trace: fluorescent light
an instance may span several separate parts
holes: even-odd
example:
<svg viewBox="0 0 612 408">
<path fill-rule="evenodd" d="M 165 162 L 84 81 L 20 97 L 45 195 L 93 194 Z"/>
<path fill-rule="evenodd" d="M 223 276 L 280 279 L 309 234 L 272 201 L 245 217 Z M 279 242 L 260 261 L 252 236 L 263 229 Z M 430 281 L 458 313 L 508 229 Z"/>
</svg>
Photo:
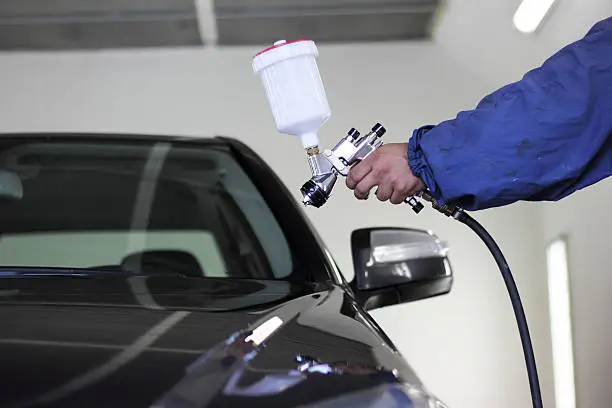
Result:
<svg viewBox="0 0 612 408">
<path fill-rule="evenodd" d="M 538 27 L 556 0 L 523 0 L 516 11 L 513 18 L 513 22 L 516 29 L 524 33 L 533 33 Z"/>
<path fill-rule="evenodd" d="M 551 243 L 547 249 L 548 284 L 549 290 L 549 306 L 551 329 L 554 379 L 556 408 L 575 408 L 576 404 L 575 397 L 574 366 L 571 319 L 570 286 L 567 256 L 567 244 L 565 240 L 560 238 Z"/>
</svg>

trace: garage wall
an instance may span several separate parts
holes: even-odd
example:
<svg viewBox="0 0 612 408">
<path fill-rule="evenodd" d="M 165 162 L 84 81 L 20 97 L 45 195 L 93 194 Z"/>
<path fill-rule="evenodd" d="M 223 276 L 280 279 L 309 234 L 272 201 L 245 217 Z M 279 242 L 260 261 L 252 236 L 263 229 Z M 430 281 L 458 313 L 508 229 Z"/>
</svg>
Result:
<svg viewBox="0 0 612 408">
<path fill-rule="evenodd" d="M 277 134 L 258 78 L 251 73 L 250 58 L 258 49 L 233 49 L 220 50 L 183 50 L 0 55 L 0 131 L 108 131 L 192 135 L 223 134 L 243 139 L 268 161 L 299 200 L 299 187 L 310 174 L 298 140 Z M 456 408 L 529 406 L 528 385 L 516 326 L 503 282 L 487 250 L 467 228 L 428 209 L 417 216 L 407 208 L 380 204 L 375 199 L 360 203 L 340 184 L 326 208 L 306 210 L 348 278 L 353 277 L 348 236 L 353 228 L 384 225 L 429 228 L 449 242 L 457 279 L 451 295 L 413 304 L 391 307 L 373 313 L 433 391 Z M 440 121 L 456 114 L 457 109 L 469 108 L 495 86 L 466 66 L 460 64 L 441 48 L 415 44 L 391 44 L 375 46 L 321 46 L 320 68 L 325 81 L 333 114 L 320 136 L 324 145 L 332 145 L 352 126 L 364 131 L 379 121 L 387 127 L 387 141 L 406 141 L 413 127 Z M 551 371 L 544 256 L 540 221 L 536 207 L 524 204 L 483 212 L 477 216 L 498 240 L 516 274 L 531 325 L 547 407 L 552 407 Z"/>
<path fill-rule="evenodd" d="M 611 306 L 610 293 L 612 286 L 612 271 L 610 265 L 610 242 L 609 233 L 612 228 L 612 219 L 609 212 L 610 197 L 612 197 L 612 180 L 608 179 L 573 195 L 555 204 L 550 204 L 542 207 L 541 212 L 545 226 L 545 239 L 551 241 L 562 235 L 567 236 L 571 289 L 572 315 L 576 384 L 576 391 L 579 407 L 608 406 L 612 395 L 608 379 L 612 371 L 612 355 L 610 351 L 610 339 L 612 339 L 612 319 L 609 312 Z"/>
</svg>

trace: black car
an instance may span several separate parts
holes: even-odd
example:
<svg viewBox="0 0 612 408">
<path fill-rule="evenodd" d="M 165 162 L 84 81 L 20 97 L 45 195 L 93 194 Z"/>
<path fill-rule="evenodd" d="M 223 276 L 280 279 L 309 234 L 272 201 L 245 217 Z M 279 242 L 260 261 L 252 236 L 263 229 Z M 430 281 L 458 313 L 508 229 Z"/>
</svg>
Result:
<svg viewBox="0 0 612 408">
<path fill-rule="evenodd" d="M 375 228 L 355 230 L 350 236 L 356 277 L 348 283 L 288 189 L 258 155 L 246 145 L 229 137 L 193 138 L 114 134 L 6 134 L 0 137 L 0 349 L 0 407 L 135 408 L 258 407 L 397 407 L 428 408 L 445 406 L 432 395 L 367 311 L 448 293 L 453 280 L 444 245 L 430 232 L 400 228 Z"/>
</svg>

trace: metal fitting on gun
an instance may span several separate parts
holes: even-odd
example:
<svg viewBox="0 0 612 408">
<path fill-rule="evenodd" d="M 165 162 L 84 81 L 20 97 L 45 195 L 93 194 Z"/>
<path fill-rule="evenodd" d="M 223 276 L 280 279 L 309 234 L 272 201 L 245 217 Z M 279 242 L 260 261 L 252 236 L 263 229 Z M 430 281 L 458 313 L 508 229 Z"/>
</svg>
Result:
<svg viewBox="0 0 612 408">
<path fill-rule="evenodd" d="M 446 204 L 441 206 L 434 198 L 428 190 L 424 190 L 424 191 L 420 193 L 420 197 L 427 201 L 431 203 L 433 208 L 447 216 L 454 217 L 455 215 L 461 209 L 456 206 Z"/>
<path fill-rule="evenodd" d="M 424 207 L 422 203 L 420 203 L 417 199 L 413 197 L 410 197 L 406 199 L 405 202 L 410 205 L 413 210 L 416 214 L 420 213 Z"/>
<path fill-rule="evenodd" d="M 310 156 L 314 156 L 318 154 L 319 154 L 319 148 L 318 146 L 314 146 L 307 149 L 306 150 L 307 155 Z"/>
</svg>

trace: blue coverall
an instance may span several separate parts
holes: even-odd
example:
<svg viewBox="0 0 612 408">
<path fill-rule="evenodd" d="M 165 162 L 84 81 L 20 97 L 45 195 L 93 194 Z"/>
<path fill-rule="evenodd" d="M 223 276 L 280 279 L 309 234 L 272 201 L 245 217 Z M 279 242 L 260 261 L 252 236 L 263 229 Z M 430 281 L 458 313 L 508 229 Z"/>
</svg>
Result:
<svg viewBox="0 0 612 408">
<path fill-rule="evenodd" d="M 422 179 L 438 202 L 456 204 L 467 210 L 477 210 L 505 205 L 518 201 L 556 201 L 609 176 L 612 172 L 612 16 L 595 24 L 583 38 L 565 47 L 548 59 L 539 67 L 530 71 L 519 81 L 508 85 L 483 98 L 473 110 L 461 112 L 454 119 L 416 129 L 408 143 L 409 164 L 414 174 Z"/>
</svg>

